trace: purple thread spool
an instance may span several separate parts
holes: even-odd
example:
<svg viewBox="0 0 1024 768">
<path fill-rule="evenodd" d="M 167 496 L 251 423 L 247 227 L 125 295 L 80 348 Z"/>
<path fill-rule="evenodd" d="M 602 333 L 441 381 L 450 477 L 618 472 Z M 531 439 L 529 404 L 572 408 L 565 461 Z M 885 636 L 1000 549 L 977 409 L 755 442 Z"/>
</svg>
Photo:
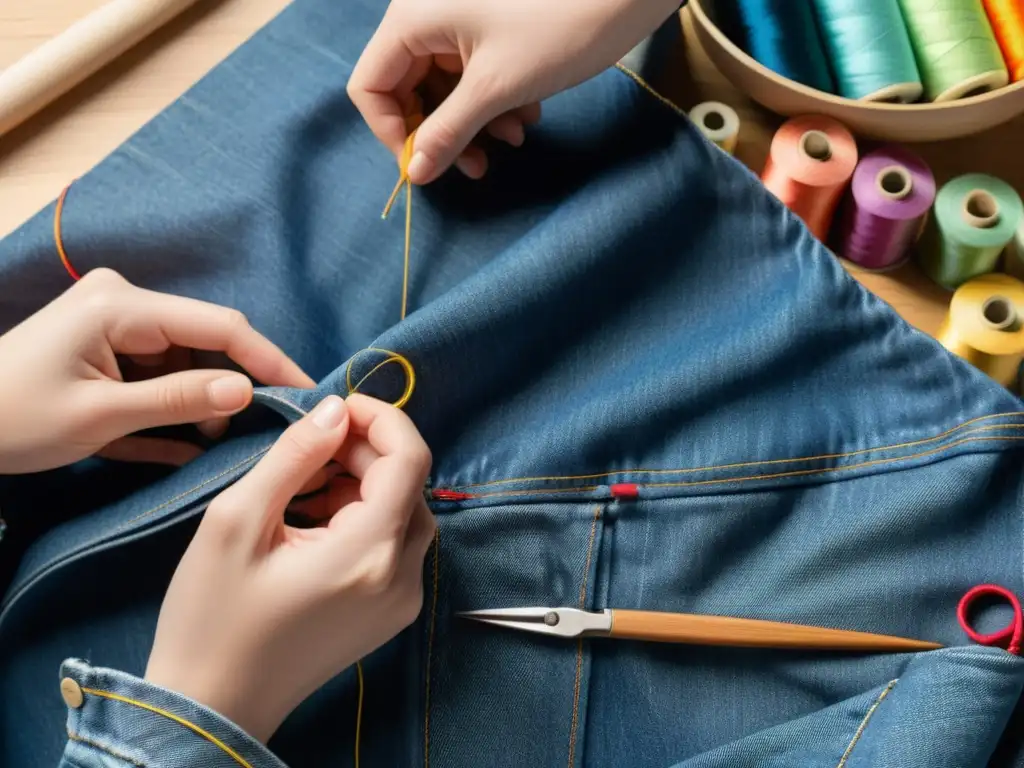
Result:
<svg viewBox="0 0 1024 768">
<path fill-rule="evenodd" d="M 879 271 L 895 268 L 905 261 L 912 246 L 921 233 L 928 212 L 935 200 L 936 186 L 934 176 L 925 162 L 915 154 L 901 147 L 887 146 L 870 153 L 861 160 L 854 173 L 841 232 L 839 255 L 865 269 Z"/>
</svg>

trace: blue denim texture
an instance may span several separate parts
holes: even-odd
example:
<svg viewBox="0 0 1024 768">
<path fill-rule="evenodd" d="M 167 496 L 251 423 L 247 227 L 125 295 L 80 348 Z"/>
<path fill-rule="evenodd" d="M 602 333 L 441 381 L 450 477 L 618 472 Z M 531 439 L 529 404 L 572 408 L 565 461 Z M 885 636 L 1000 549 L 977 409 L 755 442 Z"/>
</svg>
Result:
<svg viewBox="0 0 1024 768">
<path fill-rule="evenodd" d="M 9 525 L 0 560 L 18 561 L 18 572 L 0 582 L 0 766 L 53 766 L 66 746 L 55 670 L 69 656 L 136 675 L 143 671 L 163 590 L 206 502 L 253 464 L 284 427 L 328 392 L 344 393 L 386 357 L 368 346 L 401 352 L 416 369 L 416 390 L 407 408 L 435 453 L 430 504 L 439 517 L 439 546 L 427 557 L 425 610 L 417 624 L 367 659 L 362 761 L 381 766 L 882 766 L 966 768 L 1022 764 L 1020 697 L 1024 662 L 1002 650 L 969 646 L 955 620 L 956 601 L 973 584 L 993 581 L 1024 592 L 1021 453 L 1024 403 L 908 325 L 859 285 L 749 173 L 623 71 L 611 70 L 545 104 L 545 116 L 520 150 L 495 149 L 489 178 L 475 183 L 453 175 L 414 193 L 411 315 L 400 323 L 402 217 L 381 223 L 380 209 L 397 176 L 394 160 L 375 142 L 344 94 L 345 79 L 384 10 L 384 0 L 297 0 L 277 20 L 71 189 L 63 218 L 65 246 L 79 271 L 109 265 L 139 285 L 236 306 L 321 382 L 316 392 L 265 389 L 232 434 L 197 461 L 173 474 L 96 462 L 0 484 L 0 506 Z M 516 605 L 564 605 L 721 613 L 927 638 L 953 647 L 924 654 L 871 656 L 671 646 L 596 640 L 580 644 L 471 626 L 453 617 L 458 610 Z M 269 746 L 292 767 L 352 764 L 356 681 L 350 670 L 326 686 L 291 716 Z M 69 284 L 52 245 L 52 205 L 0 245 L 0 277 L 12 290 L 0 307 L 0 329 L 35 311 Z M 389 364 L 370 376 L 361 390 L 394 401 L 406 385 L 401 367 Z M 984 631 L 1005 623 L 1007 614 L 996 607 L 977 617 Z M 90 725 L 123 736 L 122 712 Z M 638 499 L 615 499 L 615 483 L 637 483 Z M 470 495 L 454 503 L 433 496 L 438 488 Z M 180 749 L 203 748 L 182 728 Z M 167 724 L 138 716 L 160 738 Z M 140 686 L 137 693 L 157 700 L 169 693 Z"/>
</svg>

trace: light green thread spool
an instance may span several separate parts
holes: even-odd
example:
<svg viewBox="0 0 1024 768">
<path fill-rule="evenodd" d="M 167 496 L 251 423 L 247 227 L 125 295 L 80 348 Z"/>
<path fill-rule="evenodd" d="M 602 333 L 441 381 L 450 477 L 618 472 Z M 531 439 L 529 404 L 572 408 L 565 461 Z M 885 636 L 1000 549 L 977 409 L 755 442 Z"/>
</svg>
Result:
<svg viewBox="0 0 1024 768">
<path fill-rule="evenodd" d="M 919 259 L 926 273 L 937 283 L 952 290 L 972 278 L 995 270 L 1000 256 L 1024 218 L 1024 204 L 1014 189 L 999 179 L 983 174 L 968 174 L 953 179 L 943 186 L 936 197 L 934 212 L 919 247 Z"/>
<path fill-rule="evenodd" d="M 900 5 L 925 89 L 925 98 L 937 102 L 949 101 L 993 90 L 1008 85 L 1009 75 L 999 47 L 981 0 L 900 0 Z"/>
</svg>

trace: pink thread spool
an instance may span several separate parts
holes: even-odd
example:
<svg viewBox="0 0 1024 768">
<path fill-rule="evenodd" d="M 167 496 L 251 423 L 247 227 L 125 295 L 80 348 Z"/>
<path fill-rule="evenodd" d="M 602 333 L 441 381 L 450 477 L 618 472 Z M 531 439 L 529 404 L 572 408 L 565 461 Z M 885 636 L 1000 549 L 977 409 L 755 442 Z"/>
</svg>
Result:
<svg viewBox="0 0 1024 768">
<path fill-rule="evenodd" d="M 936 184 L 931 170 L 921 158 L 902 147 L 887 146 L 870 153 L 862 159 L 855 170 L 842 221 L 838 255 L 868 270 L 883 271 L 900 266 L 907 258 L 910 250 L 922 231 L 928 212 L 935 200 Z"/>
</svg>

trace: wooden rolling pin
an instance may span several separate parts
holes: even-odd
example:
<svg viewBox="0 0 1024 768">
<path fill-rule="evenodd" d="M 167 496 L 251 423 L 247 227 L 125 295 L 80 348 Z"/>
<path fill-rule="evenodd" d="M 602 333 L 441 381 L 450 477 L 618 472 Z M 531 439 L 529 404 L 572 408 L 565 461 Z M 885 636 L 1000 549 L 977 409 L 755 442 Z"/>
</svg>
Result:
<svg viewBox="0 0 1024 768">
<path fill-rule="evenodd" d="M 99 8 L 0 73 L 0 136 L 26 120 L 124 53 L 199 0 L 113 0 Z"/>
</svg>

